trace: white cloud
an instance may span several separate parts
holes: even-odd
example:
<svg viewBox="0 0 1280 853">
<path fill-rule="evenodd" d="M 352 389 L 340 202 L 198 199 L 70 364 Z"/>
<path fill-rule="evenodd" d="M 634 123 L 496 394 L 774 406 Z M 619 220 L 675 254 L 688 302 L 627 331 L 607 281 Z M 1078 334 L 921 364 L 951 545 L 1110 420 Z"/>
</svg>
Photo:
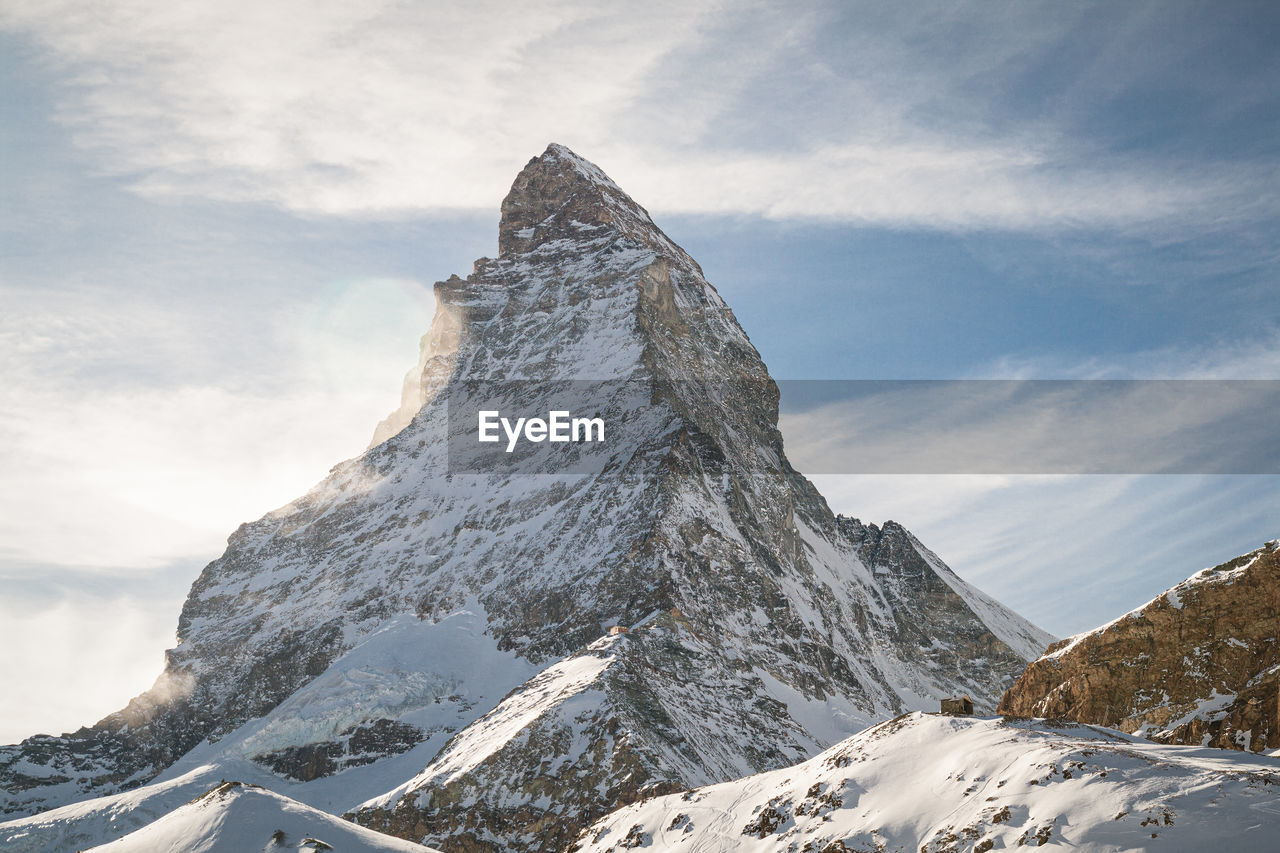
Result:
<svg viewBox="0 0 1280 853">
<path fill-rule="evenodd" d="M 648 206 L 664 212 L 723 212 L 956 229 L 1112 226 L 1244 216 L 1275 199 L 1259 198 L 1256 168 L 1244 165 L 1158 163 L 1103 157 L 1047 119 L 1013 123 L 994 106 L 1024 57 L 1065 37 L 1085 11 L 950 6 L 887 13 L 873 4 L 856 7 L 857 27 L 831 38 L 836 7 L 780 8 L 750 2 L 652 3 L 621 8 L 570 0 L 531 3 L 407 4 L 375 0 L 258 3 L 127 0 L 96 4 L 54 0 L 39 4 L 9 2 L 0 21 L 42 43 L 74 82 L 60 114 L 104 168 L 126 177 L 141 193 L 269 202 L 297 212 L 391 217 L 444 208 L 492 208 L 521 163 L 554 139 L 599 162 Z"/>
<path fill-rule="evenodd" d="M 247 363 L 228 368 L 224 384 L 181 378 L 202 360 L 228 359 L 250 343 L 209 333 L 199 306 L 160 306 L 117 297 L 116 305 L 83 288 L 6 300 L 7 311 L 0 320 L 0 364 L 7 379 L 0 389 L 0 561 L 8 565 L 30 563 L 151 570 L 181 558 L 216 558 L 234 527 L 303 494 L 337 462 L 362 452 L 379 420 L 399 404 L 399 378 L 414 361 L 416 340 L 430 322 L 430 290 L 414 282 L 369 278 L 315 286 L 308 297 L 264 324 L 273 333 L 277 363 L 262 366 L 265 377 L 257 377 Z M 175 361 L 177 381 L 152 376 Z M 136 360 L 121 367 L 118 358 Z"/>
<path fill-rule="evenodd" d="M 391 266 L 377 263 L 378 252 L 396 251 L 395 239 L 379 240 L 370 251 L 356 252 L 332 233 L 258 227 L 251 219 L 235 230 L 216 218 L 150 232 L 139 242 L 68 240 L 69 250 L 6 267 L 0 300 L 0 572 L 0 742 L 90 725 L 148 687 L 160 671 L 186 591 L 203 565 L 223 552 L 226 538 L 238 525 L 305 493 L 334 463 L 362 452 L 377 422 L 397 405 L 402 373 L 415 361 L 417 341 L 431 319 L 431 288 L 418 281 L 368 274 Z M 265 253 L 254 238 L 279 249 Z"/>
<path fill-rule="evenodd" d="M 6 689 L 0 692 L 0 743 L 14 743 L 35 733 L 60 734 L 87 725 L 125 706 L 129 699 L 151 686 L 163 666 L 163 649 L 173 646 L 177 607 L 181 597 L 162 600 L 143 600 L 132 597 L 66 600 L 49 607 L 33 607 L 22 602 L 0 601 L 0 645 L 6 652 L 3 664 Z"/>
<path fill-rule="evenodd" d="M 321 479 L 332 464 L 361 452 L 378 419 L 395 406 L 390 394 L 337 395 L 307 390 L 281 396 L 234 392 L 212 386 L 87 393 L 71 401 L 59 392 L 13 391 L 5 395 L 10 414 L 0 426 L 0 466 L 5 472 L 5 488 L 0 491 L 0 537 L 5 561 L 152 569 L 184 556 L 217 557 L 235 526 L 296 498 Z"/>
<path fill-rule="evenodd" d="M 57 370 L 102 340 L 95 331 L 73 322 L 57 327 L 37 326 L 2 354 L 14 383 L 0 386 L 0 579 L 9 588 L 0 598 L 0 684 L 0 744 L 39 732 L 55 734 L 97 721 L 149 686 L 163 667 L 162 651 L 172 646 L 179 607 L 200 566 L 222 553 L 227 535 L 239 525 L 306 492 L 334 463 L 362 452 L 376 423 L 396 404 L 396 377 L 407 359 L 377 365 L 377 347 L 346 339 L 330 314 L 320 310 L 296 332 L 299 352 L 316 358 L 289 391 L 269 392 L 201 385 L 104 388 L 70 378 Z M 58 359 L 39 371 L 41 358 L 57 352 Z M 337 300 L 333 308 L 354 308 L 350 300 Z M 102 317 L 109 330 L 117 314 Z"/>
<path fill-rule="evenodd" d="M 1280 331 L 1263 327 L 1252 339 L 1208 342 L 1200 346 L 1172 346 L 1084 359 L 1069 359 L 1049 354 L 1037 356 L 1007 356 L 973 371 L 975 378 L 1040 379 L 1179 379 L 1272 380 L 1280 378 Z"/>
</svg>

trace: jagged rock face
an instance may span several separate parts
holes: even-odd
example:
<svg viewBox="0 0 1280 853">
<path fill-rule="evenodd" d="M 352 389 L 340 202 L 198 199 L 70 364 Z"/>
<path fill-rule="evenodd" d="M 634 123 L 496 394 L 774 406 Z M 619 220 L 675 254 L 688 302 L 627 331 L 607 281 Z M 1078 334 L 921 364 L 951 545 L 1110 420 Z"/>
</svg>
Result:
<svg viewBox="0 0 1280 853">
<path fill-rule="evenodd" d="M 503 205 L 499 256 L 435 286 L 438 305 L 417 382 L 406 383 L 405 406 L 378 428 L 382 443 L 337 468 L 308 495 L 239 530 L 191 588 L 165 674 L 166 691 L 144 696 L 127 736 L 154 749 L 106 757 L 59 789 L 48 774 L 13 796 L 15 774 L 37 754 L 31 741 L 4 754 L 8 809 L 27 810 L 143 782 L 194 745 L 200 761 L 248 760 L 263 771 L 321 786 L 334 775 L 365 795 L 343 806 L 361 823 L 452 850 L 558 850 L 592 819 L 640 794 L 719 781 L 792 763 L 879 719 L 965 691 L 986 709 L 1050 638 L 960 580 L 904 529 L 835 518 L 813 486 L 787 464 L 777 423 L 778 391 L 756 350 L 695 262 L 653 225 L 647 213 L 590 163 L 554 144 L 524 169 Z M 515 415 L 541 415 L 570 380 L 627 380 L 599 386 L 608 439 L 589 473 L 567 473 L 549 444 L 516 472 L 459 469 L 449 450 L 465 427 L 448 409 L 507 382 L 501 403 Z M 412 775 L 377 775 L 400 759 L 352 761 L 351 738 L 362 728 L 387 732 L 377 749 L 424 756 Z M 461 634 L 449 627 L 463 614 L 482 616 L 483 634 L 466 634 L 471 673 L 447 649 Z M 127 733 L 99 725 L 81 738 L 117 749 Z M 48 768 L 78 753 L 71 743 L 52 748 Z M 629 636 L 605 637 L 613 624 L 638 626 Z M 392 644 L 389 624 L 414 641 Z"/>
<path fill-rule="evenodd" d="M 969 693 L 975 700 L 975 709 L 981 713 L 995 710 L 987 689 L 989 667 L 1001 672 L 1018 674 L 1022 671 L 1021 656 L 1033 657 L 1049 638 L 1019 620 L 1010 621 L 1003 606 L 963 582 L 931 551 L 902 526 L 889 520 L 882 528 L 843 517 L 838 519 L 838 530 L 856 546 L 857 559 L 870 570 L 878 582 L 871 595 L 884 602 L 893 622 L 874 626 L 875 633 L 884 632 L 895 647 L 911 648 L 929 671 L 948 672 L 956 693 Z M 933 643 L 934 637 L 947 637 L 945 643 Z"/>
<path fill-rule="evenodd" d="M 288 778 L 304 782 L 333 775 L 350 767 L 371 764 L 385 757 L 404 753 L 426 739 L 423 732 L 414 726 L 387 719 L 377 719 L 349 727 L 333 740 L 288 747 L 277 751 L 260 753 L 254 756 L 259 763 Z"/>
<path fill-rule="evenodd" d="M 1201 572 L 1138 609 L 1094 631 L 1056 643 L 1019 678 L 999 703 L 1001 713 L 1064 718 L 1109 726 L 1168 743 L 1207 745 L 1258 752 L 1280 748 L 1280 719 L 1277 706 L 1280 677 L 1280 541 L 1274 541 L 1253 552 Z"/>
</svg>

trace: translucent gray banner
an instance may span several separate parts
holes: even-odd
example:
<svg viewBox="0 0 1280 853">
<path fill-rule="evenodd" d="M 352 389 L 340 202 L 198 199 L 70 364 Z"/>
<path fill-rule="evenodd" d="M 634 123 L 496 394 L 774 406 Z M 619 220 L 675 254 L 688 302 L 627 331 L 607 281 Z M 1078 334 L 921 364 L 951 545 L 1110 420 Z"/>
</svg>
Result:
<svg viewBox="0 0 1280 853">
<path fill-rule="evenodd" d="M 794 380 L 780 382 L 783 433 L 790 462 L 805 473 L 916 474 L 1280 474 L 1280 380 L 1022 380 L 856 381 Z"/>
<path fill-rule="evenodd" d="M 790 464 L 808 474 L 1280 474 L 1280 380 L 781 380 L 780 424 Z M 698 400 L 701 418 L 714 411 L 714 384 L 683 388 L 666 384 L 659 395 L 649 379 L 640 377 L 609 381 L 465 381 L 452 386 L 447 400 L 449 473 L 502 474 L 593 474 L 640 453 L 659 453 L 674 429 L 700 427 L 682 420 L 680 399 Z"/>
</svg>

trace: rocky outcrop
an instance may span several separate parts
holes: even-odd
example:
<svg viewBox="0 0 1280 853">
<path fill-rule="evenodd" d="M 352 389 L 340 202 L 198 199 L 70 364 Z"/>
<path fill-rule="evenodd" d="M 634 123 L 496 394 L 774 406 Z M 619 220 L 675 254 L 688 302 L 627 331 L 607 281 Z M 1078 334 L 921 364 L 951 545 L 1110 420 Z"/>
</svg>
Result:
<svg viewBox="0 0 1280 853">
<path fill-rule="evenodd" d="M 1013 715 L 1065 718 L 1117 728 L 1162 742 L 1205 745 L 1256 752 L 1280 748 L 1280 719 L 1276 700 L 1280 694 L 1280 541 L 1272 541 L 1255 551 L 1196 574 L 1140 608 L 1096 630 L 1057 643 L 1032 664 L 1004 696 L 998 710 Z"/>
<path fill-rule="evenodd" d="M 371 764 L 383 758 L 404 753 L 426 739 L 423 732 L 414 726 L 386 719 L 378 719 L 350 727 L 333 740 L 309 743 L 253 756 L 253 760 L 290 779 L 304 782 L 333 775 L 351 767 Z"/>
</svg>

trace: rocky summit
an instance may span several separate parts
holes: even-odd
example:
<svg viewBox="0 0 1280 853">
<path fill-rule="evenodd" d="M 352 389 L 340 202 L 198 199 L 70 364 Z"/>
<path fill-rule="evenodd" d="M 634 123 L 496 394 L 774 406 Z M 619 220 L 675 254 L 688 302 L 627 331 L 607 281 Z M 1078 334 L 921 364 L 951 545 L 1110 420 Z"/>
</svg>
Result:
<svg viewBox="0 0 1280 853">
<path fill-rule="evenodd" d="M 1118 728 L 1159 742 L 1204 745 L 1257 752 L 1280 748 L 1280 641 L 1280 541 L 1272 541 L 1255 551 L 1196 574 L 1141 607 L 1098 629 L 1057 643 L 1031 665 L 1002 698 L 1000 712 L 1017 715 L 1064 718 Z"/>
<path fill-rule="evenodd" d="M 1051 638 L 956 576 L 905 528 L 836 517 L 812 485 L 788 464 L 778 423 L 779 390 L 734 315 L 694 262 L 603 171 L 554 144 L 524 167 L 502 205 L 498 256 L 435 285 L 437 309 L 400 408 L 379 426 L 370 450 L 339 465 L 307 495 L 237 530 L 192 585 L 164 671 L 153 689 L 94 726 L 0 749 L 4 811 L 23 820 L 0 825 L 0 847 L 21 835 L 24 851 L 107 841 L 173 810 L 227 778 L 253 784 L 378 831 L 452 851 L 553 851 L 565 849 L 585 826 L 626 802 L 792 765 L 876 722 L 966 692 L 986 711 Z M 480 402 L 507 415 L 546 415 L 565 394 L 588 400 L 607 430 L 584 467 L 567 464 L 588 454 L 578 445 L 538 444 L 513 465 L 498 444 L 460 453 L 471 420 L 456 413 Z"/>
</svg>

